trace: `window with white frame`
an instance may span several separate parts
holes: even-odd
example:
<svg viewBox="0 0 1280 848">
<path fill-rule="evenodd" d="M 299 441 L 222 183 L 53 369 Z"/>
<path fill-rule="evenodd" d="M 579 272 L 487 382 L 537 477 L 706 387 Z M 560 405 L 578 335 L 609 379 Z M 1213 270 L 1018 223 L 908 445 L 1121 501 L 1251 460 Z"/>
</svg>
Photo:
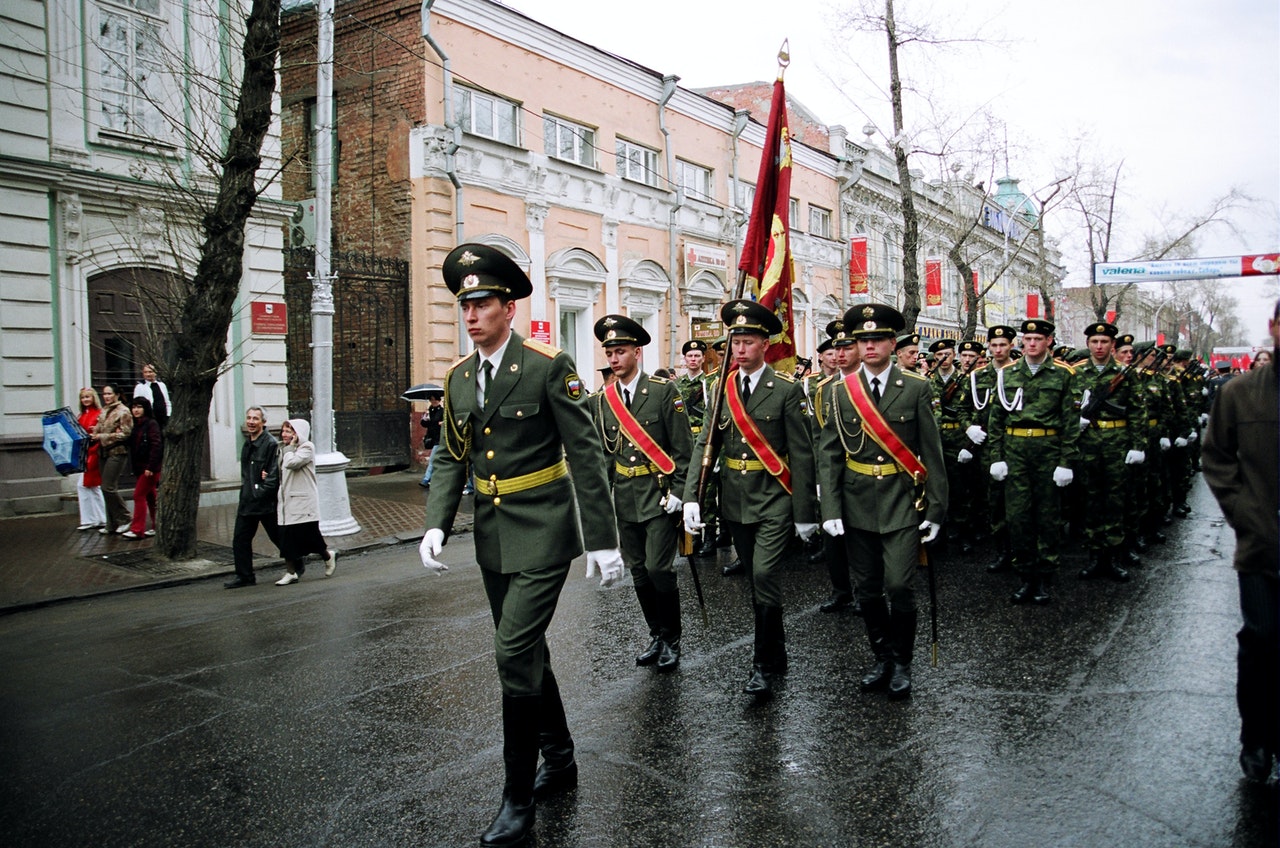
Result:
<svg viewBox="0 0 1280 848">
<path fill-rule="evenodd" d="M 621 178 L 643 183 L 654 187 L 658 186 L 658 151 L 619 138 L 616 142 L 617 175 Z"/>
<path fill-rule="evenodd" d="M 104 129 L 127 135 L 157 139 L 168 136 L 164 113 L 166 77 L 164 36 L 167 25 L 161 14 L 161 0 L 118 0 L 99 4 L 98 34 L 94 46 L 98 52 L 98 102 L 100 126 Z"/>
<path fill-rule="evenodd" d="M 496 95 L 475 90 L 462 86 L 455 86 L 453 98 L 458 122 L 464 132 L 515 146 L 519 145 L 519 104 Z"/>
<path fill-rule="evenodd" d="M 677 171 L 676 182 L 683 189 L 686 196 L 698 200 L 709 202 L 713 202 L 712 185 L 712 171 L 705 167 L 682 160 L 676 160 Z"/>
<path fill-rule="evenodd" d="M 791 230 L 800 230 L 800 215 L 799 211 L 800 205 L 796 198 L 789 198 L 789 218 L 788 225 Z"/>
<path fill-rule="evenodd" d="M 743 182 L 739 182 L 737 188 L 737 196 L 735 200 L 735 205 L 745 213 L 748 217 L 752 211 L 756 189 L 754 184 Z"/>
<path fill-rule="evenodd" d="M 812 235 L 824 238 L 831 238 L 832 232 L 831 224 L 832 220 L 832 211 L 812 205 L 809 208 L 810 216 L 809 231 Z"/>
<path fill-rule="evenodd" d="M 571 122 L 553 115 L 544 114 L 544 142 L 546 155 L 573 162 L 591 168 L 596 167 L 595 150 L 596 130 Z"/>
</svg>

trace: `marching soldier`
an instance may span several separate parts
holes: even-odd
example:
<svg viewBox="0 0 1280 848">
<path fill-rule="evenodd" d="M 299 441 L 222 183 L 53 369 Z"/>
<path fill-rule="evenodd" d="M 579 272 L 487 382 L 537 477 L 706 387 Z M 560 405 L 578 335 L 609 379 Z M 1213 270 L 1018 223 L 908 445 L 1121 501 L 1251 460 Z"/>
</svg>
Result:
<svg viewBox="0 0 1280 848">
<path fill-rule="evenodd" d="M 933 343 L 929 349 L 936 363 L 929 379 L 934 398 L 935 416 L 938 422 L 942 441 L 950 501 L 947 512 L 950 519 L 947 535 L 949 539 L 960 541 L 962 552 L 968 552 L 972 545 L 968 508 L 971 487 L 966 480 L 969 469 L 963 467 L 972 460 L 972 443 L 966 435 L 971 408 L 968 398 L 967 375 L 955 367 L 955 358 L 959 344 L 955 339 L 943 338 Z M 966 349 L 971 363 L 976 356 L 975 350 Z"/>
<path fill-rule="evenodd" d="M 1129 500 L 1127 467 L 1145 462 L 1145 413 L 1140 392 L 1131 385 L 1113 355 L 1118 329 L 1108 322 L 1096 322 L 1085 329 L 1090 359 L 1075 371 L 1076 389 L 1081 397 L 1079 446 L 1082 494 L 1089 507 L 1083 514 L 1083 529 L 1089 552 L 1089 564 L 1080 573 L 1081 580 L 1106 577 L 1121 583 L 1130 577 L 1119 561 L 1125 557 L 1124 534 L 1125 500 Z"/>
<path fill-rule="evenodd" d="M 707 404 L 708 387 L 712 379 L 704 373 L 705 354 L 708 348 L 707 342 L 697 339 L 692 339 L 683 343 L 682 350 L 686 373 L 677 379 L 676 386 L 683 399 L 688 421 L 695 434 L 700 431 Z"/>
<path fill-rule="evenodd" d="M 533 288 L 525 273 L 506 255 L 484 244 L 462 244 L 446 257 L 442 270 L 445 282 L 460 302 L 465 327 L 477 350 L 454 365 L 445 376 L 443 450 L 438 452 L 420 554 L 424 566 L 438 572 L 447 568 L 438 558 L 456 515 L 469 461 L 475 471 L 474 538 L 477 559 L 495 627 L 495 655 L 502 695 L 504 786 L 500 811 L 481 839 L 483 846 L 520 844 L 535 823 L 534 798 L 578 783 L 574 748 L 544 637 L 572 561 L 587 547 L 587 575 L 600 571 L 605 586 L 622 578 L 623 567 L 601 451 L 573 360 L 556 348 L 520 337 L 511 330 L 517 300 L 528 296 Z M 538 769 L 539 749 L 545 761 Z"/>
<path fill-rule="evenodd" d="M 832 393 L 839 389 L 841 379 L 848 374 L 856 373 L 861 363 L 861 359 L 855 339 L 846 329 L 843 319 L 838 319 L 827 324 L 826 330 L 835 355 L 837 373 L 830 379 L 822 383 L 815 398 L 815 445 L 820 436 L 821 430 L 829 413 Z M 855 594 L 851 578 L 847 553 L 843 541 L 823 533 L 824 555 L 832 588 L 832 595 L 818 607 L 821 613 L 833 613 L 850 606 L 854 614 L 861 614 L 861 607 Z"/>
<path fill-rule="evenodd" d="M 987 328 L 987 346 L 991 357 L 989 363 L 970 375 L 970 399 L 974 414 L 965 433 L 975 446 L 982 447 L 987 440 L 998 372 L 1012 364 L 1012 344 L 1018 331 L 1008 325 L 994 325 Z M 986 489 L 988 522 L 999 556 L 985 571 L 992 574 L 1005 572 L 1012 569 L 1012 556 L 1005 512 L 1005 484 L 991 479 L 989 474 L 979 474 Z M 983 455 L 974 461 L 980 471 L 989 466 L 984 448 Z"/>
<path fill-rule="evenodd" d="M 917 363 L 919 355 L 920 334 L 912 332 L 903 334 L 897 337 L 895 344 L 895 353 L 900 370 L 913 372 L 917 371 Z"/>
<path fill-rule="evenodd" d="M 783 555 L 792 534 L 807 540 L 817 531 L 814 458 L 803 388 L 789 375 L 776 372 L 765 362 L 770 337 L 783 331 L 780 320 L 768 309 L 750 300 L 732 300 L 720 310 L 729 334 L 731 364 L 722 369 L 725 397 L 719 420 L 707 422 L 697 441 L 694 456 L 702 458 L 707 441 L 714 433 L 719 440 L 720 517 L 727 525 L 750 584 L 755 616 L 755 640 L 752 670 L 743 692 L 763 697 L 771 694 L 774 677 L 785 673 L 787 666 L 780 573 Z M 694 534 L 703 527 L 697 496 L 697 476 L 690 473 L 685 489 L 684 519 L 687 531 Z"/>
<path fill-rule="evenodd" d="M 1119 366 L 1126 369 L 1126 381 L 1143 411 L 1143 418 L 1137 422 L 1138 440 L 1144 455 L 1144 462 L 1125 466 L 1125 487 L 1127 494 L 1125 498 L 1124 531 L 1125 540 L 1123 547 L 1125 560 L 1130 565 L 1141 565 L 1139 553 L 1147 548 L 1141 533 L 1141 519 L 1146 507 L 1146 499 L 1140 496 L 1147 477 L 1147 466 L 1156 460 L 1151 451 L 1149 436 L 1151 411 L 1146 407 L 1148 394 L 1145 380 L 1135 358 L 1135 337 L 1131 334 L 1121 334 L 1116 337 L 1115 358 Z"/>
<path fill-rule="evenodd" d="M 1060 491 L 1074 479 L 1073 467 L 1078 464 L 1079 425 L 1071 369 L 1051 358 L 1048 351 L 1055 325 L 1038 318 L 1022 322 L 1023 358 L 998 372 L 988 431 L 990 475 L 997 482 L 1008 480 L 1005 491 L 1005 510 L 1015 569 L 1023 582 L 1010 599 L 1015 604 L 1051 602 L 1050 583 L 1060 561 L 1061 510 Z"/>
<path fill-rule="evenodd" d="M 617 379 L 604 389 L 596 420 L 606 458 L 612 466 L 613 495 L 622 557 L 632 575 L 636 594 L 650 634 L 649 646 L 635 658 L 636 666 L 655 666 L 660 673 L 674 670 L 679 663 L 682 628 L 677 580 L 674 564 L 678 543 L 680 502 L 692 449 L 692 438 L 683 400 L 672 381 L 647 375 L 640 368 L 641 349 L 651 341 L 649 333 L 637 322 L 623 315 L 606 315 L 593 327 Z"/>
<path fill-rule="evenodd" d="M 896 336 L 906 324 L 901 314 L 889 305 L 869 303 L 853 306 L 843 317 L 861 351 L 861 367 L 834 385 L 818 448 L 823 530 L 832 537 L 842 537 L 855 574 L 856 588 L 875 662 L 859 683 L 863 692 L 887 688 L 891 699 L 907 698 L 911 692 L 911 666 L 918 623 L 913 584 L 921 546 L 935 538 L 946 515 L 947 489 L 940 437 L 932 410 L 932 394 L 926 379 L 897 368 L 890 362 Z"/>
</svg>

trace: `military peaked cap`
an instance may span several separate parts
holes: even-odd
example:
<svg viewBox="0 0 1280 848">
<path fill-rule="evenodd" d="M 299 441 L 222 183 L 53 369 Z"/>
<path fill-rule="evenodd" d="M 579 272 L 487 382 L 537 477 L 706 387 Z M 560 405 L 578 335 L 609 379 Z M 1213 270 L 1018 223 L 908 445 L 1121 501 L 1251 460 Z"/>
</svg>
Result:
<svg viewBox="0 0 1280 848">
<path fill-rule="evenodd" d="M 904 316 L 895 308 L 886 304 L 876 303 L 855 304 L 846 311 L 842 319 L 847 330 L 854 339 L 895 338 L 904 331 L 906 324 Z"/>
<path fill-rule="evenodd" d="M 624 344 L 643 346 L 650 343 L 651 337 L 644 327 L 634 320 L 625 316 L 614 314 L 609 314 L 598 320 L 594 326 L 594 332 L 598 340 L 606 347 Z"/>
<path fill-rule="evenodd" d="M 783 329 L 782 323 L 771 310 L 754 301 L 743 299 L 729 301 L 720 311 L 728 334 L 754 333 L 768 337 L 782 333 Z"/>
<path fill-rule="evenodd" d="M 497 295 L 514 300 L 526 298 L 532 293 L 532 285 L 527 275 L 510 257 L 495 248 L 483 244 L 468 243 L 457 246 L 449 253 L 442 266 L 442 273 L 446 284 L 460 301 Z"/>
<path fill-rule="evenodd" d="M 917 333 L 906 333 L 898 336 L 895 346 L 895 352 L 904 348 L 912 346 L 918 346 L 920 342 L 920 335 Z"/>
</svg>

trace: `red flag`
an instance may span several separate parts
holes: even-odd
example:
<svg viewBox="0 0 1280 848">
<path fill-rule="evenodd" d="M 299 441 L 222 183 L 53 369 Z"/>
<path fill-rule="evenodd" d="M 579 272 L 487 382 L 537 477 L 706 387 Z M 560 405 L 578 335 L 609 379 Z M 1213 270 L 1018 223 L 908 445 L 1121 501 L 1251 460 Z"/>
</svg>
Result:
<svg viewBox="0 0 1280 848">
<path fill-rule="evenodd" d="M 850 244 L 849 289 L 850 294 L 865 294 L 869 292 L 868 277 L 868 240 L 866 235 L 857 235 L 852 238 Z"/>
<path fill-rule="evenodd" d="M 940 259 L 926 260 L 925 266 L 926 286 L 926 307 L 942 305 L 942 264 Z"/>
<path fill-rule="evenodd" d="M 783 81 L 781 70 L 775 84 L 752 210 L 739 264 L 751 286 L 752 296 L 762 305 L 770 309 L 782 321 L 783 333 L 773 339 L 767 354 L 767 362 L 776 363 L 795 357 L 794 328 L 792 313 L 792 289 L 794 271 L 789 241 L 789 209 L 792 159 Z"/>
<path fill-rule="evenodd" d="M 1034 319 L 1039 317 L 1039 295 L 1035 293 L 1027 293 L 1027 300 L 1026 317 L 1029 319 Z"/>
<path fill-rule="evenodd" d="M 980 296 L 981 292 L 979 278 L 979 274 L 977 270 L 972 270 L 972 276 L 973 288 L 974 294 Z"/>
<path fill-rule="evenodd" d="M 1114 310 L 1108 310 L 1106 314 L 1106 322 L 1109 323 L 1114 324 L 1116 319 L 1117 312 Z"/>
</svg>

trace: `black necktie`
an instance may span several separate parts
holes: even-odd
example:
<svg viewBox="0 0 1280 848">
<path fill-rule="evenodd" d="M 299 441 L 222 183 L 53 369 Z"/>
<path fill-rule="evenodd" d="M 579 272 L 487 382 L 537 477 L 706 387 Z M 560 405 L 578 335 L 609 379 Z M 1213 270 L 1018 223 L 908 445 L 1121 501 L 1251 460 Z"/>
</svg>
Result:
<svg viewBox="0 0 1280 848">
<path fill-rule="evenodd" d="M 482 369 L 484 377 L 484 384 L 482 388 L 483 403 L 487 407 L 487 398 L 489 389 L 493 374 L 493 367 L 491 362 L 486 360 L 483 365 Z"/>
<path fill-rule="evenodd" d="M 623 391 L 624 403 L 627 408 L 630 408 L 631 404 L 631 394 L 629 389 L 624 388 Z"/>
<path fill-rule="evenodd" d="M 871 381 L 871 395 L 877 407 L 881 399 L 880 382 L 879 377 L 873 377 Z"/>
<path fill-rule="evenodd" d="M 751 393 L 751 383 L 749 375 L 744 375 L 742 378 L 742 385 L 741 398 L 744 405 L 746 404 L 750 397 Z"/>
</svg>

